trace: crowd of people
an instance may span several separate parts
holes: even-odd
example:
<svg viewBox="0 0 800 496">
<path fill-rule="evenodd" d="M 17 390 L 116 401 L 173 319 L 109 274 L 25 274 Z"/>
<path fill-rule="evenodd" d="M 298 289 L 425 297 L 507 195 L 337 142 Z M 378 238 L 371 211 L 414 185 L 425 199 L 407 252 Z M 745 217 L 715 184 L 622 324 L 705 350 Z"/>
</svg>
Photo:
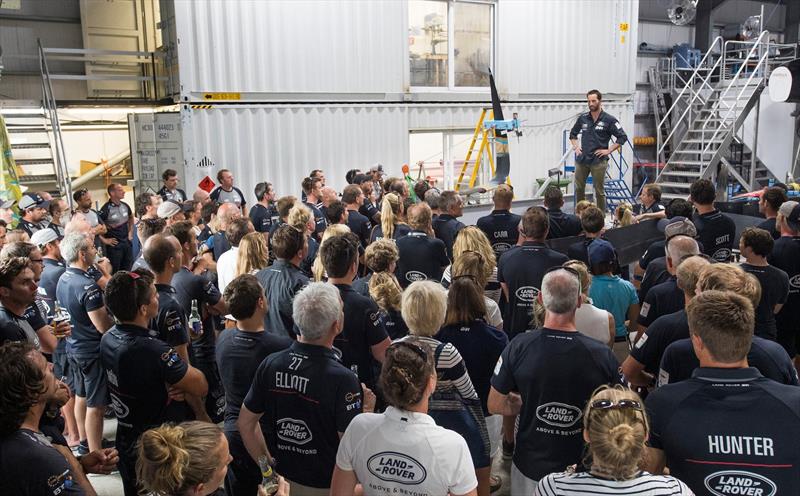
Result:
<svg viewBox="0 0 800 496">
<path fill-rule="evenodd" d="M 759 205 L 766 220 L 743 231 L 737 247 L 735 222 L 715 207 L 715 186 L 704 178 L 693 182 L 689 198 L 662 203 L 658 185 L 647 185 L 625 223 L 654 222 L 665 237 L 652 243 L 637 263 L 620 265 L 616 247 L 606 239 L 606 212 L 584 200 L 566 214 L 560 188 L 546 190 L 543 205 L 512 213 L 513 188 L 503 183 L 491 193 L 495 209 L 472 225 L 462 223 L 464 200 L 457 192 L 389 177 L 376 165 L 367 171 L 351 170 L 341 192 L 326 184 L 324 172 L 316 169 L 302 181 L 300 195 L 279 195 L 268 181 L 254 185 L 255 203 L 250 207 L 229 169 L 218 172 L 218 189 L 185 194 L 173 170 L 165 171 L 161 191 L 139 193 L 131 209 L 120 184 L 108 185 L 108 201 L 97 210 L 89 190 L 74 191 L 72 205 L 43 193 L 27 193 L 17 202 L 18 220 L 0 224 L 0 486 L 0 494 L 33 495 L 95 494 L 88 474 L 119 471 L 125 494 L 188 495 L 488 495 L 506 484 L 514 495 L 622 494 L 641 495 L 800 494 L 800 391 L 797 370 L 800 297 L 800 208 L 779 185 L 764 190 Z M 510 481 L 491 471 L 498 456 L 511 461 Z M 116 418 L 116 439 L 102 437 L 108 418 Z M 565 250 L 554 250 L 552 239 L 574 237 Z"/>
</svg>

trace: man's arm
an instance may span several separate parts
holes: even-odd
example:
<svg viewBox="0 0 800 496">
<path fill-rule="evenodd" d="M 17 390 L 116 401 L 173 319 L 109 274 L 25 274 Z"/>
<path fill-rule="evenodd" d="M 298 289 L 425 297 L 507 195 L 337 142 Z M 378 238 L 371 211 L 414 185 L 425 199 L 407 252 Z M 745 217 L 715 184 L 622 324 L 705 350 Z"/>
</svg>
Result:
<svg viewBox="0 0 800 496">
<path fill-rule="evenodd" d="M 498 391 L 492 386 L 490 389 L 487 405 L 488 409 L 491 414 L 497 414 L 507 416 L 515 416 L 520 412 L 522 404 L 521 396 L 516 393 L 503 394 Z"/>
<path fill-rule="evenodd" d="M 206 411 L 204 403 L 204 395 L 207 393 L 199 394 L 195 394 L 182 390 L 185 394 L 185 400 L 195 415 L 196 420 L 211 422 L 211 420 Z M 175 350 L 180 357 L 187 365 L 190 364 L 187 344 L 173 346 Z M 199 372 L 206 384 L 206 392 L 207 390 L 207 380 L 202 372 L 197 369 L 193 369 Z M 176 383 L 175 387 L 181 389 Z"/>
<path fill-rule="evenodd" d="M 330 493 L 331 495 L 354 496 L 356 493 L 356 486 L 358 485 L 358 481 L 355 472 L 350 470 L 344 470 L 336 466 L 335 466 L 331 484 Z"/>
<path fill-rule="evenodd" d="M 88 315 L 92 323 L 97 330 L 102 334 L 104 333 L 114 325 L 110 318 L 104 306 L 98 309 L 88 312 Z"/>
<path fill-rule="evenodd" d="M 189 366 L 187 360 L 187 371 L 181 380 L 174 384 L 172 386 L 185 394 L 197 396 L 201 397 L 206 395 L 208 391 L 208 383 L 204 375 L 201 371 L 190 365 Z"/>
<path fill-rule="evenodd" d="M 129 212 L 128 225 L 128 240 L 131 241 L 133 240 L 134 226 L 134 218 L 133 211 L 128 207 Z"/>
<path fill-rule="evenodd" d="M 241 408 L 237 423 L 238 428 L 245 446 L 252 459 L 257 462 L 260 458 L 264 456 L 271 459 L 264 437 L 261 430 L 259 420 L 263 414 L 258 414 L 251 411 L 243 404 Z"/>
<path fill-rule="evenodd" d="M 636 386 L 645 387 L 653 383 L 653 376 L 644 371 L 645 366 L 629 355 L 622 364 L 622 372 L 626 379 L 632 384 Z"/>
<path fill-rule="evenodd" d="M 378 362 L 383 363 L 385 356 L 386 351 L 391 344 L 391 339 L 387 336 L 383 341 L 371 346 L 370 349 L 372 355 Z"/>
<path fill-rule="evenodd" d="M 501 282 L 501 287 L 504 295 L 506 299 L 507 302 L 509 298 L 509 291 L 508 284 L 504 282 Z"/>
</svg>

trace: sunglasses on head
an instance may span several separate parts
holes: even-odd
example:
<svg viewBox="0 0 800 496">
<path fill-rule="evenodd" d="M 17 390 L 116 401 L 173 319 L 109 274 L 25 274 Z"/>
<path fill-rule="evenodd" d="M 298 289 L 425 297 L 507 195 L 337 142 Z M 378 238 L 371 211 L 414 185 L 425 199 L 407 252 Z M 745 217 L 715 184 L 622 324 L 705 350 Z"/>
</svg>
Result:
<svg viewBox="0 0 800 496">
<path fill-rule="evenodd" d="M 638 411 L 643 411 L 642 404 L 638 400 L 623 399 L 616 402 L 606 399 L 592 401 L 590 408 L 593 410 L 627 409 L 632 409 Z"/>
<path fill-rule="evenodd" d="M 428 362 L 428 355 L 425 350 L 421 347 L 413 343 L 406 341 L 397 341 L 392 343 L 387 350 L 387 354 L 390 351 L 394 352 L 401 347 L 409 349 L 419 356 L 423 361 Z"/>
<path fill-rule="evenodd" d="M 567 265 L 561 265 L 557 266 L 553 266 L 545 271 L 545 275 L 556 271 L 563 270 L 575 276 L 578 282 L 579 286 L 579 293 L 583 292 L 582 291 L 581 274 L 574 268 Z"/>
</svg>

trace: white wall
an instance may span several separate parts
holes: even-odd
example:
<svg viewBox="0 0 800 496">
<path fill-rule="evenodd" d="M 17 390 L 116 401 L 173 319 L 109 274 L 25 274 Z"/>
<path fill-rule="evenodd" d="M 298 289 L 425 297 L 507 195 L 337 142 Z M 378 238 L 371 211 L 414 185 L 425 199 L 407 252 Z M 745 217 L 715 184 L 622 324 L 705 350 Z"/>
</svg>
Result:
<svg viewBox="0 0 800 496">
<path fill-rule="evenodd" d="M 790 115 L 796 108 L 796 104 L 788 103 L 778 103 L 770 100 L 767 87 L 762 94 L 760 100 L 760 117 L 758 123 L 758 145 L 756 153 L 758 157 L 779 181 L 784 181 L 794 159 L 794 134 L 795 118 Z M 752 149 L 755 136 L 756 111 L 754 107 L 737 134 L 741 137 L 748 147 Z"/>
</svg>

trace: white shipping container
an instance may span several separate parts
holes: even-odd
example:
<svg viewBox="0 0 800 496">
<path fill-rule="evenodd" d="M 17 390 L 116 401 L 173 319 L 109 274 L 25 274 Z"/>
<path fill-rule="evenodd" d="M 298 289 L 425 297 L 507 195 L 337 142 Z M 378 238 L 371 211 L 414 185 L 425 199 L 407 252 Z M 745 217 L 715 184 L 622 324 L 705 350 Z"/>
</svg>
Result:
<svg viewBox="0 0 800 496">
<path fill-rule="evenodd" d="M 488 88 L 420 88 L 411 86 L 409 0 L 269 0 L 205 1 L 171 0 L 175 3 L 163 6 L 165 42 L 177 51 L 182 102 L 200 101 L 211 92 L 237 94 L 233 99 L 254 102 L 332 102 L 487 101 Z M 629 0 L 497 0 L 494 4 L 492 56 L 499 92 L 508 100 L 574 100 L 582 97 L 590 87 L 598 88 L 611 98 L 624 99 L 634 93 L 638 2 Z M 174 6 L 174 27 L 170 15 Z M 178 43 L 172 44 L 173 31 Z"/>
<path fill-rule="evenodd" d="M 458 131 L 463 138 L 473 131 L 483 106 L 479 104 L 421 105 L 392 104 L 374 105 L 341 105 L 324 106 L 298 105 L 222 105 L 209 108 L 193 108 L 189 105 L 182 105 L 182 120 L 187 190 L 192 190 L 205 175 L 216 181 L 216 173 L 223 168 L 231 169 L 235 177 L 235 182 L 245 193 L 250 204 L 254 199 L 252 188 L 260 181 L 271 181 L 279 195 L 292 194 L 299 195 L 301 180 L 313 169 L 323 169 L 330 185 L 340 191 L 345 185 L 345 172 L 354 168 L 365 170 L 378 161 L 390 176 L 400 176 L 402 164 L 414 164 L 423 157 L 410 155 L 410 133 Z M 570 129 L 579 113 L 586 111 L 585 104 L 576 102 L 507 105 L 504 109 L 508 118 L 517 111 L 522 122 L 524 137 L 510 139 L 511 177 L 518 199 L 531 198 L 535 192 L 535 180 L 546 176 L 548 170 L 557 166 L 563 153 L 564 131 Z M 617 117 L 632 137 L 633 121 L 633 103 L 608 103 L 604 108 Z M 450 164 L 465 157 L 447 157 Z M 631 163 L 630 150 L 626 145 L 626 159 Z"/>
</svg>

